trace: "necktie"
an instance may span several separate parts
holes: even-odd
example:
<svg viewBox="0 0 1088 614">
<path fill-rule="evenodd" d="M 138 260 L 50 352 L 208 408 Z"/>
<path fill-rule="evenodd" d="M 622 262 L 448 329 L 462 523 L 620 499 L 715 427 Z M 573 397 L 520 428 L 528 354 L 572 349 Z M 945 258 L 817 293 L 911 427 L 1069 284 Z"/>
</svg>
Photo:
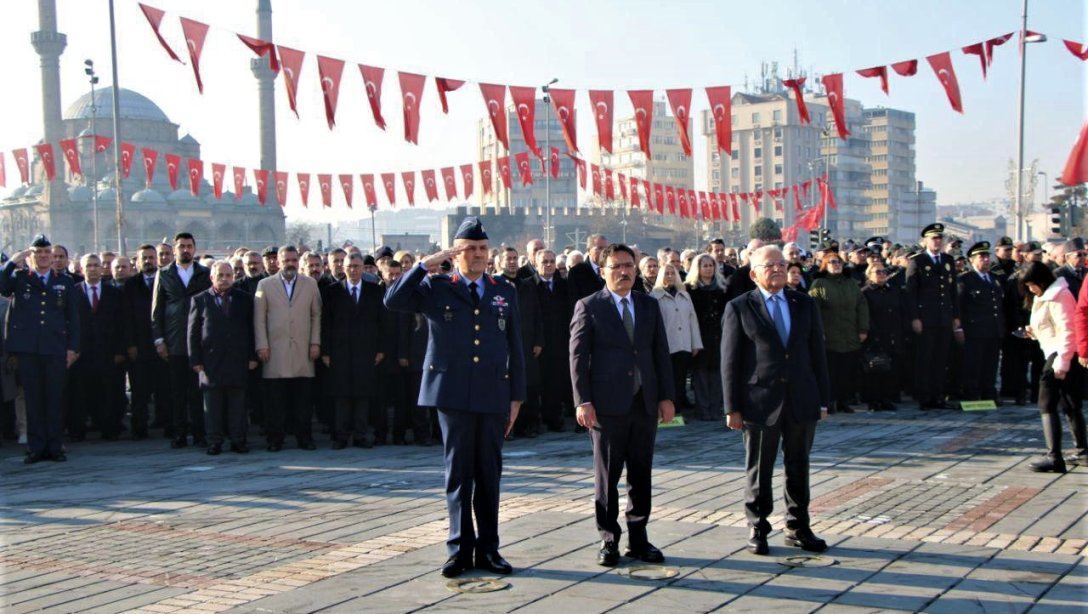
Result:
<svg viewBox="0 0 1088 614">
<path fill-rule="evenodd" d="M 145 282 L 149 290 L 153 288 L 153 284 L 154 278 L 152 277 L 145 277 Z"/>
<path fill-rule="evenodd" d="M 91 286 L 92 294 L 92 312 L 96 312 L 99 302 L 97 288 L 97 286 Z"/>
<path fill-rule="evenodd" d="M 352 289 L 352 295 L 353 303 L 357 304 L 358 302 L 358 286 L 353 286 Z"/>
<path fill-rule="evenodd" d="M 781 297 L 777 295 L 773 295 L 771 298 L 772 302 L 772 316 L 776 330 L 784 346 L 788 345 L 788 333 L 786 329 L 785 322 L 780 305 Z"/>
<path fill-rule="evenodd" d="M 478 307 L 480 299 L 477 291 L 478 287 L 477 282 L 470 282 L 469 287 L 471 297 L 474 307 Z"/>
<path fill-rule="evenodd" d="M 230 310 L 230 298 L 229 294 L 220 296 L 220 306 L 221 310 L 225 316 L 229 316 Z"/>
<path fill-rule="evenodd" d="M 984 274 L 983 277 L 985 282 L 989 285 L 991 282 L 990 283 L 990 278 L 988 274 Z"/>
<path fill-rule="evenodd" d="M 634 328 L 633 315 L 629 308 L 629 300 L 626 298 L 621 299 L 622 313 L 622 322 L 625 330 L 630 341 L 634 344 Z M 641 386 L 641 378 L 637 363 L 634 368 L 633 390 L 637 393 Z"/>
</svg>

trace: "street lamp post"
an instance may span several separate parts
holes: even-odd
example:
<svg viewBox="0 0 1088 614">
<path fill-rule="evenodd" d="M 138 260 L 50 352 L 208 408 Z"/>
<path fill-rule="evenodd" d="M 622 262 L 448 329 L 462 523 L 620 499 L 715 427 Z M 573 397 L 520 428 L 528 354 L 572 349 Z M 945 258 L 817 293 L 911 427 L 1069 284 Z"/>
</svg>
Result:
<svg viewBox="0 0 1088 614">
<path fill-rule="evenodd" d="M 1024 240 L 1024 225 L 1026 214 L 1025 205 L 1023 201 L 1024 147 L 1024 113 L 1025 101 L 1026 53 L 1027 43 L 1043 42 L 1047 40 L 1045 35 L 1035 33 L 1028 37 L 1027 24 L 1028 0 L 1023 0 L 1021 29 L 1019 35 L 1020 66 L 1019 83 L 1018 116 L 1017 128 L 1018 132 L 1017 149 L 1017 161 L 1015 179 L 1014 210 L 1017 221 L 1017 239 Z"/>
<path fill-rule="evenodd" d="M 98 202 L 97 141 L 96 124 L 97 108 L 95 86 L 99 81 L 94 69 L 94 62 L 87 58 L 84 62 L 84 72 L 88 76 L 91 90 L 91 136 L 91 158 L 92 174 L 91 179 L 93 226 L 93 246 L 92 251 L 96 251 L 100 248 Z"/>
<path fill-rule="evenodd" d="M 119 99 L 117 42 L 114 8 L 114 0 L 109 0 L 108 8 L 109 12 L 112 71 L 113 82 L 112 87 L 113 98 L 112 102 L 113 122 L 114 169 L 116 201 L 116 221 L 118 250 L 119 254 L 126 254 L 124 238 L 124 199 L 122 179 L 121 140 Z"/>
<path fill-rule="evenodd" d="M 550 86 L 558 82 L 558 78 L 554 78 L 548 83 L 542 86 L 543 98 L 545 105 L 545 149 L 544 153 L 548 161 L 544 172 L 545 180 L 546 199 L 545 216 L 544 241 L 545 245 L 549 248 L 554 249 L 551 243 L 552 235 L 550 188 L 550 110 L 550 103 L 549 90 Z"/>
</svg>

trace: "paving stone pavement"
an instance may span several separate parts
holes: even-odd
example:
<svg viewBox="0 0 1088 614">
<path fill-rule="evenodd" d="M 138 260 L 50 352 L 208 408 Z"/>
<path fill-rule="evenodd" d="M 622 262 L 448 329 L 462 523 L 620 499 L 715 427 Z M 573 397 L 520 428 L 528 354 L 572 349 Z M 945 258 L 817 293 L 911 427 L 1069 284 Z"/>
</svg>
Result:
<svg viewBox="0 0 1088 614">
<path fill-rule="evenodd" d="M 900 611 L 951 612 L 1088 612 L 1088 496 L 1088 468 L 1076 468 L 1064 475 L 1030 473 L 1026 463 L 1042 446 L 1037 410 L 1007 406 L 991 412 L 917 412 L 835 415 L 819 426 L 812 460 L 813 528 L 830 542 L 830 567 L 788 567 L 781 562 L 800 553 L 773 535 L 770 558 L 745 553 L 742 439 L 719 424 L 699 422 L 658 432 L 650 537 L 666 554 L 667 579 L 651 580 L 631 560 L 612 570 L 596 566 L 589 438 L 568 432 L 509 442 L 505 448 L 501 516 L 502 553 L 517 568 L 506 589 L 488 593 L 454 593 L 436 570 L 445 557 L 446 526 L 440 449 L 403 446 L 362 449 L 268 452 L 210 457 L 195 449 L 170 450 L 166 440 L 80 443 L 70 446 L 69 463 L 24 466 L 14 445 L 0 450 L 0 612 L 411 612 L 420 610 L 490 612 L 706 611 L 847 612 Z M 781 500 L 781 475 L 774 486 Z"/>
</svg>

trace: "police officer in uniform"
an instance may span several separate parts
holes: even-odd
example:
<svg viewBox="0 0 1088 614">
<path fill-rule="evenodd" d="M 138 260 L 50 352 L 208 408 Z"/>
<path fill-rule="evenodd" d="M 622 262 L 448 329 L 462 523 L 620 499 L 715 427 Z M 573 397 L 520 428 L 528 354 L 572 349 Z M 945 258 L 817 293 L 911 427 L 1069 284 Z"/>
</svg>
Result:
<svg viewBox="0 0 1088 614">
<path fill-rule="evenodd" d="M 968 401 L 983 399 L 992 399 L 997 403 L 996 378 L 1000 348 L 1004 331 L 1003 291 L 1002 284 L 991 273 L 990 242 L 982 241 L 971 246 L 967 252 L 973 269 L 958 276 L 957 291 L 964 344 L 961 369 L 962 385 L 962 399 Z"/>
<path fill-rule="evenodd" d="M 944 224 L 932 223 L 922 230 L 924 249 L 910 258 L 905 276 L 907 300 L 907 311 L 915 337 L 915 396 L 921 409 L 948 409 L 945 399 L 945 380 L 954 329 L 960 329 L 955 280 L 954 257 L 942 252 Z"/>
<path fill-rule="evenodd" d="M 12 299 L 7 320 L 6 351 L 16 357 L 26 405 L 28 447 L 24 463 L 30 464 L 49 459 L 60 462 L 67 460 L 62 447 L 63 423 L 63 394 L 66 371 L 77 360 L 80 341 L 79 314 L 72 277 L 51 271 L 52 245 L 44 235 L 39 234 L 33 239 L 30 250 L 19 252 L 0 271 L 0 294 Z M 31 268 L 21 269 L 29 255 Z"/>
<path fill-rule="evenodd" d="M 488 238 L 478 217 L 466 217 L 455 234 L 453 247 L 425 258 L 393 284 L 383 300 L 391 310 L 422 314 L 428 320 L 429 336 L 418 405 L 437 407 L 443 437 L 446 488 L 450 527 L 447 545 L 449 557 L 441 571 L 445 577 L 456 577 L 471 567 L 501 574 L 511 574 L 512 568 L 498 552 L 499 477 L 501 473 L 503 440 L 510 432 L 526 394 L 521 331 L 516 288 L 485 274 L 488 263 Z M 452 258 L 457 269 L 449 277 L 441 275 L 428 278 L 427 271 Z"/>
</svg>

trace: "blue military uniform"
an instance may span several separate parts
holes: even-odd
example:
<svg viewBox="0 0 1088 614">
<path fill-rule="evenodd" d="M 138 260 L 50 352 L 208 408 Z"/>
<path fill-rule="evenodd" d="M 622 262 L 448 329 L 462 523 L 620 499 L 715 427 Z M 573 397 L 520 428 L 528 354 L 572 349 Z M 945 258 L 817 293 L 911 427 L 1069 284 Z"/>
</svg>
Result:
<svg viewBox="0 0 1088 614">
<path fill-rule="evenodd" d="M 66 275 L 59 275 L 51 270 L 43 276 L 32 270 L 18 269 L 13 261 L 9 261 L 0 272 L 0 294 L 12 299 L 7 321 L 6 351 L 17 358 L 19 375 L 24 389 L 27 415 L 28 462 L 48 458 L 63 460 L 63 394 L 66 372 L 66 355 L 68 351 L 78 352 L 80 341 L 79 311 L 72 278 Z M 50 245 L 44 236 L 38 234 L 31 247 L 46 247 Z"/>
<path fill-rule="evenodd" d="M 948 408 L 945 402 L 945 384 L 952 342 L 953 322 L 959 319 L 959 305 L 956 300 L 956 275 L 954 259 L 946 253 L 940 253 L 933 257 L 924 250 L 910 258 L 905 275 L 908 319 L 922 321 L 922 332 L 915 339 L 915 395 L 922 409 Z M 938 222 L 923 228 L 922 237 L 943 235 L 944 227 Z"/>
<path fill-rule="evenodd" d="M 457 556 L 469 568 L 474 552 L 478 567 L 482 556 L 498 555 L 498 533 L 499 480 L 502 461 L 501 452 L 511 400 L 524 401 L 526 392 L 521 333 L 516 288 L 486 275 L 477 280 L 475 301 L 468 280 L 458 273 L 428 278 L 426 269 L 419 264 L 393 284 L 384 301 L 391 310 L 422 314 L 428 321 L 429 335 L 418 405 L 438 408 L 445 454 L 445 476 L 450 528 L 447 544 L 451 561 Z M 471 225 L 475 232 L 466 231 L 467 219 L 456 238 L 486 239 L 477 219 Z M 479 532 L 474 531 L 473 515 Z"/>
</svg>

